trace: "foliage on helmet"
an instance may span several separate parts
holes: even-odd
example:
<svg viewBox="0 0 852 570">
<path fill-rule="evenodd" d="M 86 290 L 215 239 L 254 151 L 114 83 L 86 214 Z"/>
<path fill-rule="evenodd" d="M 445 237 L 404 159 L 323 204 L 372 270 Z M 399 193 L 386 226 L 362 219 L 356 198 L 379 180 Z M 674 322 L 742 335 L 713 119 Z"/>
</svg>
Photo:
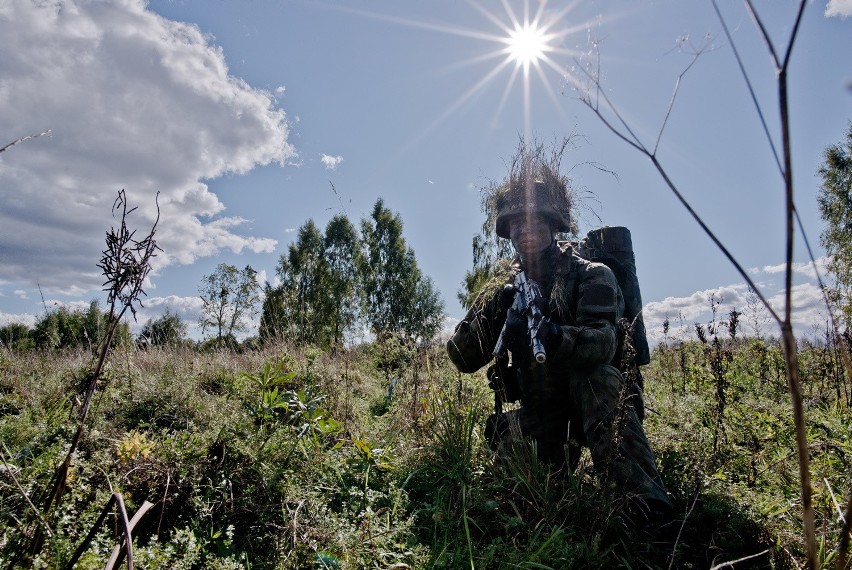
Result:
<svg viewBox="0 0 852 570">
<path fill-rule="evenodd" d="M 493 218 L 497 236 L 508 238 L 508 220 L 521 213 L 535 213 L 550 218 L 557 232 L 576 233 L 576 227 L 571 215 L 574 199 L 569 178 L 560 172 L 560 164 L 565 148 L 569 143 L 569 139 L 565 139 L 562 144 L 547 148 L 541 144 L 528 145 L 522 140 L 510 165 L 508 177 L 501 183 L 491 188 L 487 196 L 487 209 Z"/>
</svg>

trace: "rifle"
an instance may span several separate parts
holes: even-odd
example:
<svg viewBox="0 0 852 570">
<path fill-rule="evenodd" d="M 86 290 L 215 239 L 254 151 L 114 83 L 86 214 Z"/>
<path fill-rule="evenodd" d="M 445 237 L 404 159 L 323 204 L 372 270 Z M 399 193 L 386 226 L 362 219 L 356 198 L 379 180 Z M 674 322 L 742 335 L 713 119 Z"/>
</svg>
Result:
<svg viewBox="0 0 852 570">
<path fill-rule="evenodd" d="M 546 354 L 543 344 L 539 338 L 539 329 L 546 320 L 539 306 L 540 301 L 542 296 L 538 285 L 527 277 L 524 271 L 520 271 L 514 278 L 515 295 L 510 311 L 514 309 L 521 315 L 527 317 L 528 331 L 532 353 L 536 362 L 542 365 L 546 360 Z M 496 357 L 504 356 L 506 351 L 506 334 L 507 324 L 504 323 L 493 352 Z"/>
</svg>

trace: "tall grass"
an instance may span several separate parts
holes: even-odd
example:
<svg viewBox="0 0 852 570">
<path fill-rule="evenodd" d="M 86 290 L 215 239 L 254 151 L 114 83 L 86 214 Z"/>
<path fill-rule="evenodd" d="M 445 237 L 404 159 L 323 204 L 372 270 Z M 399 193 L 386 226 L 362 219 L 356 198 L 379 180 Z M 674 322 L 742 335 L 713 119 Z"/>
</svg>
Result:
<svg viewBox="0 0 852 570">
<path fill-rule="evenodd" d="M 719 370 L 701 340 L 685 340 L 658 346 L 646 371 L 647 433 L 678 514 L 677 532 L 664 541 L 633 528 L 619 499 L 600 486 L 586 455 L 575 473 L 555 472 L 537 460 L 533 446 L 521 441 L 499 460 L 488 448 L 481 431 L 494 406 L 484 377 L 455 373 L 440 347 L 426 348 L 390 376 L 367 345 L 333 354 L 280 344 L 255 351 L 200 352 L 187 348 L 116 351 L 91 408 L 85 443 L 72 458 L 67 495 L 41 551 L 20 567 L 63 568 L 82 543 L 114 491 L 122 495 L 129 518 L 147 502 L 152 504 L 133 530 L 136 568 L 704 568 L 758 554 L 736 568 L 795 568 L 807 559 L 800 518 L 794 430 L 790 419 L 781 348 L 776 341 L 719 338 L 725 366 Z M 80 353 L 3 353 L 0 362 L 0 434 L 7 466 L 0 476 L 0 566 L 9 568 L 34 530 L 29 506 L 14 481 L 35 501 L 66 450 L 88 356 Z M 804 396 L 810 408 L 815 517 L 823 566 L 837 559 L 838 505 L 849 486 L 852 428 L 846 409 L 844 380 L 817 375 L 833 348 L 821 343 L 800 345 Z M 83 552 L 76 568 L 104 568 L 123 532 L 112 510 Z M 718 407 L 719 387 L 725 392 L 725 408 Z"/>
</svg>

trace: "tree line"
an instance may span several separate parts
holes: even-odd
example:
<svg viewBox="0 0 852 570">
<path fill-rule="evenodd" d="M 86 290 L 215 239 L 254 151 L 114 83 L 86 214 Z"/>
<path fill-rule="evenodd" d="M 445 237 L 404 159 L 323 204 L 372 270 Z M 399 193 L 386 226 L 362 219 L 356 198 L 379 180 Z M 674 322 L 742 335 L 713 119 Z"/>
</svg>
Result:
<svg viewBox="0 0 852 570">
<path fill-rule="evenodd" d="M 335 215 L 322 231 L 311 218 L 298 230 L 297 238 L 280 257 L 277 264 L 275 283 L 259 284 L 256 271 L 249 265 L 241 269 L 224 262 L 202 278 L 199 290 L 202 306 L 199 323 L 208 344 L 216 346 L 237 346 L 237 334 L 250 332 L 259 311 L 260 323 L 255 339 L 261 342 L 284 341 L 332 349 L 361 336 L 381 340 L 392 338 L 405 343 L 414 343 L 432 338 L 441 328 L 444 304 L 431 279 L 420 270 L 413 250 L 405 241 L 401 216 L 386 207 L 382 199 L 378 199 L 369 215 L 360 221 L 360 230 L 343 214 Z M 31 328 L 17 322 L 0 328 L 0 342 L 7 347 L 53 349 L 96 346 L 102 338 L 107 316 L 93 300 L 87 310 L 74 310 L 64 307 L 48 312 Z M 167 310 L 165 314 L 144 324 L 134 340 L 142 346 L 186 344 L 187 325 L 177 314 Z M 114 342 L 132 343 L 134 339 L 126 322 Z"/>
</svg>

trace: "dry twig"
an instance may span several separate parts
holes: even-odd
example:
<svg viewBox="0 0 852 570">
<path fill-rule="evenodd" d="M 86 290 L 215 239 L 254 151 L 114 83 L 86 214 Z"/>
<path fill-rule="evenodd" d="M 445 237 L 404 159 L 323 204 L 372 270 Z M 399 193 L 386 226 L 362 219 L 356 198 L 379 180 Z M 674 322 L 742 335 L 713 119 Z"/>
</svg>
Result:
<svg viewBox="0 0 852 570">
<path fill-rule="evenodd" d="M 770 139 L 770 145 L 778 163 L 784 180 L 785 198 L 785 234 L 786 258 L 784 308 L 783 318 L 774 310 L 744 269 L 690 205 L 659 160 L 657 154 L 658 146 L 684 75 L 693 65 L 702 52 L 698 50 L 690 63 L 679 76 L 654 148 L 650 149 L 644 145 L 608 97 L 600 82 L 599 57 L 597 70 L 593 73 L 579 65 L 590 81 L 594 91 L 594 99 L 588 91 L 581 99 L 595 114 L 611 132 L 647 157 L 652 163 L 669 188 L 696 222 L 725 256 L 756 295 L 781 329 L 789 392 L 791 397 L 796 436 L 803 522 L 809 569 L 814 570 L 818 567 L 818 557 L 806 430 L 804 412 L 798 368 L 796 341 L 792 328 L 792 272 L 795 205 L 793 198 L 792 158 L 791 154 L 787 89 L 787 71 L 806 3 L 800 0 L 795 23 L 786 46 L 783 61 L 779 57 L 760 18 L 749 0 L 745 0 L 747 8 L 769 50 L 776 69 L 782 140 L 783 166 Z M 734 51 L 764 126 L 764 130 L 768 133 L 763 115 L 735 46 Z M 602 100 L 616 122 L 608 120 L 600 106 Z M 714 0 L 713 5 L 727 35 L 727 26 Z M 845 544 L 840 556 L 845 559 Z M 727 36 L 733 47 L 732 36 Z"/>
</svg>

